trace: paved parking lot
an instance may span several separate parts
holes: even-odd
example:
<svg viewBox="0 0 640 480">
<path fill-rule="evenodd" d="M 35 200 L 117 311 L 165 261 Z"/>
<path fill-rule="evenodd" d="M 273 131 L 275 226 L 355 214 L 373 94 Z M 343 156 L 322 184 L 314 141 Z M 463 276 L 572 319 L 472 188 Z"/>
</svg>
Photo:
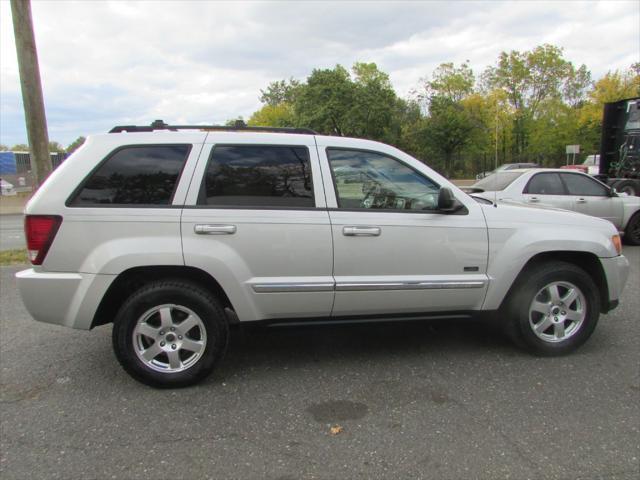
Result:
<svg viewBox="0 0 640 480">
<path fill-rule="evenodd" d="M 23 221 L 23 215 L 19 214 L 20 215 L 0 215 L 0 251 L 21 248 L 25 248 L 24 230 Z"/>
<path fill-rule="evenodd" d="M 549 359 L 531 357 L 513 348 L 507 340 L 482 324 L 442 322 L 246 330 L 234 332 L 228 355 L 218 371 L 198 387 L 175 391 L 154 390 L 134 382 L 120 369 L 111 351 L 109 325 L 87 333 L 36 323 L 28 317 L 17 295 L 12 274 L 20 268 L 1 267 L 0 369 L 0 476 L 3 480 L 23 478 L 99 479 L 174 478 L 265 478 L 276 479 L 321 478 L 637 479 L 640 467 L 640 338 L 638 326 L 640 307 L 640 247 L 624 249 L 632 264 L 632 275 L 620 307 L 604 318 L 589 343 L 572 356 Z M 344 428 L 337 436 L 330 433 L 331 425 Z"/>
</svg>

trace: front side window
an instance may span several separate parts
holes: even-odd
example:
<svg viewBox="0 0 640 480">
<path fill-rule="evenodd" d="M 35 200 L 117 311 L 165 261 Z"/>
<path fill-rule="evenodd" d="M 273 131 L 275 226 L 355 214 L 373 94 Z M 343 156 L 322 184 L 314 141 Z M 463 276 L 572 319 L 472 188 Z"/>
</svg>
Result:
<svg viewBox="0 0 640 480">
<path fill-rule="evenodd" d="M 557 173 L 539 173 L 532 177 L 527 186 L 524 193 L 540 195 L 565 195 L 564 188 L 559 176 Z"/>
<path fill-rule="evenodd" d="M 70 206 L 88 206 L 169 205 L 172 201 L 179 178 L 191 147 L 190 145 L 151 145 L 147 146 L 133 146 L 120 148 L 109 155 L 103 163 L 95 170 L 70 202 Z"/>
<path fill-rule="evenodd" d="M 428 210 L 437 210 L 439 186 L 396 159 L 382 154 L 367 151 L 349 150 L 330 148 L 327 153 L 334 179 L 338 204 L 339 208 L 352 209 Z"/>
<path fill-rule="evenodd" d="M 305 146 L 230 146 L 220 145 L 213 149 L 200 193 L 199 204 L 204 205 L 247 207 L 315 207 L 309 151 Z"/>
<path fill-rule="evenodd" d="M 562 177 L 567 187 L 567 189 L 570 195 L 589 196 L 608 196 L 608 191 L 606 187 L 598 182 L 586 176 L 575 174 L 562 174 Z"/>
</svg>

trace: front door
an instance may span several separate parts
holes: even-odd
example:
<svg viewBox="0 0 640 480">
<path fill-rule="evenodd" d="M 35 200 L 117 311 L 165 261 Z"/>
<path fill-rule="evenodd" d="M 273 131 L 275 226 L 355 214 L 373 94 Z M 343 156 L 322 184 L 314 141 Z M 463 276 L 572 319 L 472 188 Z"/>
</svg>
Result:
<svg viewBox="0 0 640 480">
<path fill-rule="evenodd" d="M 471 199 L 456 215 L 437 212 L 438 184 L 421 172 L 419 164 L 414 158 L 401 160 L 391 154 L 319 145 L 320 160 L 323 166 L 329 165 L 330 173 L 324 175 L 326 189 L 332 193 L 327 199 L 331 221 L 334 247 L 334 275 L 336 286 L 333 316 L 466 311 L 480 308 L 487 286 L 487 233 L 485 221 L 479 205 Z"/>
</svg>

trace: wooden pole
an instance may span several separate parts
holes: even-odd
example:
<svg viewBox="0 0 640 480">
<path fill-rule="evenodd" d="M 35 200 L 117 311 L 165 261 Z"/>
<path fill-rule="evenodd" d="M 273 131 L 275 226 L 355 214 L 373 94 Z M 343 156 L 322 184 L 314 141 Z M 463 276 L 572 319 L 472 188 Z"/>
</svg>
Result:
<svg viewBox="0 0 640 480">
<path fill-rule="evenodd" d="M 41 184 L 51 172 L 51 161 L 49 153 L 49 142 L 40 75 L 32 20 L 30 0 L 11 0 L 11 6 L 16 47 L 26 124 L 31 160 L 31 166 L 37 185 Z"/>
</svg>

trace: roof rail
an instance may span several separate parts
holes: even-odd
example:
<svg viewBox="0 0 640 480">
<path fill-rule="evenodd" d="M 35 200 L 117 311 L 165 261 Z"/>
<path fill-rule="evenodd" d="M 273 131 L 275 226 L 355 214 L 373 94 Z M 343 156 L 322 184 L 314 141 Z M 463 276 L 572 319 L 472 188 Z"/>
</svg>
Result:
<svg viewBox="0 0 640 480">
<path fill-rule="evenodd" d="M 148 126 L 137 126 L 133 125 L 119 126 L 115 126 L 108 133 L 135 132 L 152 132 L 158 130 L 167 130 L 171 131 L 186 130 L 221 131 L 246 131 L 301 134 L 317 135 L 316 131 L 305 128 L 281 127 L 263 127 L 247 126 L 245 122 L 241 120 L 237 120 L 232 126 L 208 125 L 168 125 L 162 120 L 156 120 Z"/>
</svg>

